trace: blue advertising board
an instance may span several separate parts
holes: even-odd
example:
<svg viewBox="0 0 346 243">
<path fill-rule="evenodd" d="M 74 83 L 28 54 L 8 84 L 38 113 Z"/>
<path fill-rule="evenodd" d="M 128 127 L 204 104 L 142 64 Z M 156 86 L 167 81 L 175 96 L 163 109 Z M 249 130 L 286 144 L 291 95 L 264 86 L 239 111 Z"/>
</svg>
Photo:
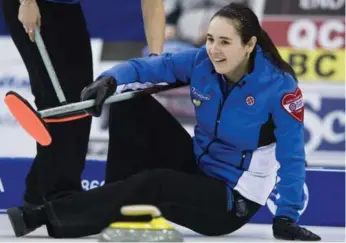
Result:
<svg viewBox="0 0 346 243">
<path fill-rule="evenodd" d="M 305 188 L 305 206 L 301 213 L 300 223 L 306 225 L 333 226 L 345 226 L 345 170 L 317 169 L 308 169 L 307 172 Z M 31 165 L 32 159 L 0 159 L 0 212 L 5 212 L 6 208 L 20 205 L 22 202 L 22 198 L 25 186 L 25 177 Z M 101 161 L 87 161 L 85 169 L 83 173 L 81 183 L 84 190 L 91 190 L 100 186 L 104 185 L 105 162 Z M 275 211 L 275 201 L 278 196 L 274 190 L 267 203 L 267 205 L 261 208 L 251 221 L 253 223 L 262 223 L 269 224 L 272 222 L 273 214 Z"/>
<path fill-rule="evenodd" d="M 81 2 L 91 38 L 100 38 L 106 41 L 145 41 L 145 36 L 144 32 L 140 1 L 126 0 L 81 0 Z M 0 11 L 0 35 L 7 35 L 8 33 L 5 25 L 2 11 Z M 0 0 L 0 7 L 2 1 Z"/>
<path fill-rule="evenodd" d="M 345 152 L 345 97 L 338 97 L 326 96 L 311 94 L 314 96 L 305 100 L 305 113 L 306 121 L 304 125 L 305 129 L 305 138 L 307 146 L 312 146 L 311 150 L 317 151 L 336 152 Z"/>
</svg>

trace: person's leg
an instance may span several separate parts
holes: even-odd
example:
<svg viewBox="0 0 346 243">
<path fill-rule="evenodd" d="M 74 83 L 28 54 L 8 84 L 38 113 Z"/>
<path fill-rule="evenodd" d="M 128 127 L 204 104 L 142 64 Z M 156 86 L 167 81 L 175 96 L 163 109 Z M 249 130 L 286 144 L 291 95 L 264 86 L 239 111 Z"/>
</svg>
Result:
<svg viewBox="0 0 346 243">
<path fill-rule="evenodd" d="M 220 181 L 203 175 L 191 174 L 163 169 L 155 169 L 141 172 L 125 180 L 114 183 L 110 183 L 98 188 L 59 199 L 49 202 L 46 209 L 47 217 L 47 225 L 50 236 L 58 238 L 64 237 L 80 237 L 98 233 L 108 226 L 112 222 L 125 220 L 128 219 L 120 214 L 120 208 L 125 205 L 146 204 L 157 206 L 168 220 L 189 228 L 199 233 L 207 235 L 219 235 L 229 233 L 237 229 L 247 222 L 258 209 L 260 206 L 247 200 L 248 206 L 250 213 L 245 217 L 241 219 L 236 216 L 233 210 L 228 212 L 227 194 L 226 185 Z"/>
<path fill-rule="evenodd" d="M 122 180 L 145 169 L 162 168 L 172 169 L 178 171 L 192 172 L 196 169 L 196 165 L 193 152 L 192 138 L 177 120 L 153 97 L 149 95 L 145 95 L 122 102 L 112 104 L 110 109 L 109 146 L 107 162 L 106 179 L 106 183 Z"/>
<path fill-rule="evenodd" d="M 42 204 L 42 197 L 58 197 L 70 191 L 81 191 L 80 176 L 84 167 L 89 137 L 91 118 L 87 118 L 64 123 L 48 123 L 48 129 L 52 137 L 53 142 L 49 147 L 43 147 L 37 144 L 37 154 L 26 180 L 26 189 L 24 200 L 33 204 Z M 59 4 L 43 1 L 38 1 L 42 18 L 41 33 L 56 72 L 68 102 L 75 102 L 80 100 L 80 92 L 87 85 L 93 81 L 93 71 L 90 41 L 82 11 L 80 5 Z M 3 0 L 3 8 L 5 20 L 10 34 L 25 63 L 29 76 L 32 92 L 35 97 L 36 107 L 40 110 L 60 105 L 50 80 L 35 44 L 31 42 L 24 31 L 22 24 L 18 21 L 18 15 L 19 1 L 13 0 Z"/>
<path fill-rule="evenodd" d="M 218 236 L 232 233 L 248 223 L 255 214 L 259 209 L 262 206 L 253 202 L 243 197 L 242 198 L 246 203 L 248 211 L 248 215 L 240 217 L 237 214 L 234 204 L 232 210 L 227 213 L 211 213 L 208 209 L 202 208 L 197 208 L 193 206 L 181 205 L 173 204 L 166 204 L 160 205 L 161 212 L 171 221 L 184 226 L 191 229 L 196 232 L 208 236 Z"/>
</svg>

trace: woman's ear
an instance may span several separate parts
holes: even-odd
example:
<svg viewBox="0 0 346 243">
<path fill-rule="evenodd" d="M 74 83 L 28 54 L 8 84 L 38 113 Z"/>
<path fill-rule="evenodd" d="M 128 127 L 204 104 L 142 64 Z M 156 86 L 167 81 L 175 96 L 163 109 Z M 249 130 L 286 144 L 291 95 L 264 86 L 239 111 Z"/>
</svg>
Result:
<svg viewBox="0 0 346 243">
<path fill-rule="evenodd" d="M 256 36 L 252 36 L 247 44 L 247 50 L 248 48 L 247 53 L 250 54 L 251 54 L 255 47 L 257 42 L 257 38 Z"/>
</svg>

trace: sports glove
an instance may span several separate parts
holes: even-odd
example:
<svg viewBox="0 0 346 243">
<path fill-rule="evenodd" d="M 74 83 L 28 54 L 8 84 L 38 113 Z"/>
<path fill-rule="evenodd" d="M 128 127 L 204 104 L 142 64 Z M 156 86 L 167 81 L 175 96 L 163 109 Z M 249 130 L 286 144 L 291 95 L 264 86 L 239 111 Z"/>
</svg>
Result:
<svg viewBox="0 0 346 243">
<path fill-rule="evenodd" d="M 114 94 L 116 90 L 117 86 L 116 80 L 112 77 L 108 76 L 103 76 L 105 77 L 100 78 L 84 88 L 81 93 L 81 100 L 83 101 L 91 99 L 95 99 L 95 104 L 93 107 L 86 110 L 89 113 L 93 116 L 98 117 L 101 115 L 102 111 L 103 105 L 106 99 Z"/>
</svg>

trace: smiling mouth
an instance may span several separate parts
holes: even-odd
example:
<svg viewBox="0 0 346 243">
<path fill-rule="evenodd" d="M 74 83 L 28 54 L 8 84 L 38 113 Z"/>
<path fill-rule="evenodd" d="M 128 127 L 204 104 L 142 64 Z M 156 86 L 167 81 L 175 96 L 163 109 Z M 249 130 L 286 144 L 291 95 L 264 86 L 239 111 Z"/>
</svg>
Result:
<svg viewBox="0 0 346 243">
<path fill-rule="evenodd" d="M 214 58 L 214 62 L 217 63 L 221 63 L 227 60 L 225 59 L 219 59 L 215 60 Z"/>
</svg>

